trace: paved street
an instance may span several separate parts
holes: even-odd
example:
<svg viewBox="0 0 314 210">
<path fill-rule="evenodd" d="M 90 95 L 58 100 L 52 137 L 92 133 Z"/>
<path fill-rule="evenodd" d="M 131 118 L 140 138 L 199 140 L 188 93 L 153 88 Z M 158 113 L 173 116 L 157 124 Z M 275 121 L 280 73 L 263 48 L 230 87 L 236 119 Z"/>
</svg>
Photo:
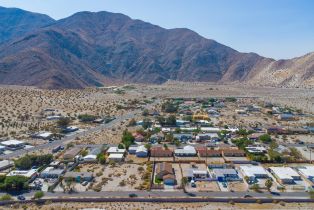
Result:
<svg viewBox="0 0 314 210">
<path fill-rule="evenodd" d="M 79 192 L 80 193 L 75 192 L 70 194 L 68 193 L 57 192 L 53 193 L 49 192 L 46 192 L 44 198 L 76 198 L 128 198 L 130 194 L 135 194 L 139 197 L 148 198 L 186 198 L 190 197 L 207 198 L 226 198 L 230 199 L 237 198 L 244 198 L 245 195 L 250 195 L 249 199 L 250 198 L 265 199 L 277 198 L 278 199 L 310 199 L 309 194 L 305 192 L 284 192 L 279 195 L 273 195 L 269 192 L 260 193 L 254 192 L 201 192 L 185 193 L 182 191 L 123 191 L 107 192 L 109 191 L 101 192 L 89 191 Z M 22 194 L 27 198 L 25 199 L 30 199 L 34 195 L 34 191 Z M 5 193 L 0 193 L 1 195 Z"/>
</svg>

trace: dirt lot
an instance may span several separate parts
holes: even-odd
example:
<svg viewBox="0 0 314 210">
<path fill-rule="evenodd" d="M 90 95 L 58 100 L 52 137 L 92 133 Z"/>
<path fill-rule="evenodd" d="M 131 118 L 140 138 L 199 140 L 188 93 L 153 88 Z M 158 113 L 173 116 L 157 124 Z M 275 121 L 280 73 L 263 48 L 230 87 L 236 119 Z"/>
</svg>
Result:
<svg viewBox="0 0 314 210">
<path fill-rule="evenodd" d="M 239 192 L 247 191 L 247 185 L 243 182 L 237 181 L 233 181 L 235 182 L 228 182 L 228 187 L 230 191 Z"/>
<path fill-rule="evenodd" d="M 200 160 L 204 160 L 205 162 L 207 159 L 207 164 L 221 164 L 225 163 L 225 160 L 221 157 L 207 157 L 209 158 L 200 157 Z"/>
<path fill-rule="evenodd" d="M 157 157 L 159 158 L 155 157 L 157 158 L 153 157 L 150 157 L 150 161 L 165 162 L 173 162 L 173 157 Z"/>
<path fill-rule="evenodd" d="M 11 207 L 13 209 L 26 209 L 23 207 L 27 207 L 30 209 L 53 210 L 56 209 L 68 210 L 89 209 L 105 209 L 109 210 L 124 209 L 132 210 L 145 209 L 155 210 L 166 209 L 180 210 L 184 209 L 189 210 L 196 210 L 194 209 L 205 210 L 212 209 L 216 210 L 220 209 L 221 210 L 266 210 L 272 209 L 293 210 L 310 210 L 314 208 L 314 203 L 296 203 L 264 204 L 239 204 L 217 203 L 120 203 L 114 202 L 116 203 L 48 203 L 45 205 L 39 205 L 31 204 L 26 206 L 22 204 Z M 0 208 L 1 209 L 9 209 L 9 206 Z"/>
<path fill-rule="evenodd" d="M 137 155 L 131 155 L 129 153 L 125 159 L 125 162 L 129 162 L 131 161 L 132 163 L 139 164 L 144 163 L 148 161 L 148 156 L 147 158 L 137 157 L 135 156 Z"/>
<path fill-rule="evenodd" d="M 177 186 L 181 186 L 181 181 L 183 176 L 182 175 L 181 169 L 179 164 L 172 164 L 172 166 L 174 170 L 175 175 L 177 182 Z"/>
<path fill-rule="evenodd" d="M 131 164 L 124 164 L 120 165 L 116 165 L 115 167 L 109 166 L 106 165 L 103 172 L 103 175 L 97 178 L 97 182 L 96 185 L 102 181 L 100 180 L 106 180 L 107 183 L 103 185 L 101 190 L 104 191 L 132 191 L 137 190 L 136 187 L 138 187 L 141 183 L 142 182 L 141 177 L 141 173 L 139 172 L 139 168 L 141 167 L 145 169 L 146 167 L 145 165 Z"/>
</svg>

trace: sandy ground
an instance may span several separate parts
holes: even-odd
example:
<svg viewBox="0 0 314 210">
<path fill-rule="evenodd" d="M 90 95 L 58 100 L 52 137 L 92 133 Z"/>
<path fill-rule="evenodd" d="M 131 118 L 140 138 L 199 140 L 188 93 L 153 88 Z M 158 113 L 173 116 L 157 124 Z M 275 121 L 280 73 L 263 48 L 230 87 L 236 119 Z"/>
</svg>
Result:
<svg viewBox="0 0 314 210">
<path fill-rule="evenodd" d="M 63 203 L 65 204 L 57 203 L 49 204 L 39 206 L 34 204 L 28 205 L 16 205 L 11 207 L 0 207 L 0 209 L 30 209 L 53 210 L 61 209 L 64 210 L 68 210 L 72 209 L 76 210 L 81 209 L 100 210 L 120 210 L 124 209 L 133 210 L 139 210 L 137 209 L 146 210 L 146 209 L 153 210 L 167 209 L 180 210 L 195 210 L 193 209 L 206 210 L 210 209 L 217 210 L 237 210 L 235 209 L 244 210 L 266 210 L 271 209 L 275 210 L 279 209 L 286 210 L 310 210 L 314 208 L 314 204 L 312 203 L 301 204 L 293 203 L 263 204 L 239 204 L 217 203 L 195 203 L 197 204 L 181 203 Z"/>
</svg>

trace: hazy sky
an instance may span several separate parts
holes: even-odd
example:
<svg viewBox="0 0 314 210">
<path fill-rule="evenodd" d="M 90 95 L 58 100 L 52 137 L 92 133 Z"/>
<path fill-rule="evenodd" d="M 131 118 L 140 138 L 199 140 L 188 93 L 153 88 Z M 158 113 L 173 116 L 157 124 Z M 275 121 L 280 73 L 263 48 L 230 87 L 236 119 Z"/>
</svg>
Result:
<svg viewBox="0 0 314 210">
<path fill-rule="evenodd" d="M 289 58 L 299 56 L 314 51 L 314 0 L 0 0 L 0 5 L 6 7 L 16 7 L 31 11 L 47 14 L 56 19 L 64 18 L 78 11 L 106 11 L 122 13 L 134 18 L 143 20 L 167 28 L 172 28 L 183 27 L 192 29 L 207 38 L 214 39 L 219 42 L 242 52 L 255 52 L 266 57 L 281 58 Z"/>
</svg>

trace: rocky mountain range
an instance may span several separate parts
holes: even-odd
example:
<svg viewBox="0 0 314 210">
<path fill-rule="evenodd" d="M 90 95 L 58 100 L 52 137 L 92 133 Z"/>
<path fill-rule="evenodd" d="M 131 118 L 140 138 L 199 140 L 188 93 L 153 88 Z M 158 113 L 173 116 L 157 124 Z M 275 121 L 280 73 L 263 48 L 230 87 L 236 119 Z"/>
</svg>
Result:
<svg viewBox="0 0 314 210">
<path fill-rule="evenodd" d="M 254 53 L 241 53 L 231 48 L 210 39 L 207 39 L 188 29 L 181 28 L 175 29 L 165 29 L 140 20 L 134 20 L 122 14 L 103 12 L 80 12 L 62 20 L 55 20 L 45 15 L 33 13 L 17 9 L 11 9 L 0 7 L 0 84 L 36 86 L 42 88 L 81 88 L 89 86 L 100 86 L 118 83 L 149 83 L 160 84 L 169 80 L 229 83 L 248 83 L 256 85 L 264 85 L 294 87 L 314 87 L 314 53 L 298 58 L 287 60 L 276 60 L 260 56 Z"/>
</svg>

